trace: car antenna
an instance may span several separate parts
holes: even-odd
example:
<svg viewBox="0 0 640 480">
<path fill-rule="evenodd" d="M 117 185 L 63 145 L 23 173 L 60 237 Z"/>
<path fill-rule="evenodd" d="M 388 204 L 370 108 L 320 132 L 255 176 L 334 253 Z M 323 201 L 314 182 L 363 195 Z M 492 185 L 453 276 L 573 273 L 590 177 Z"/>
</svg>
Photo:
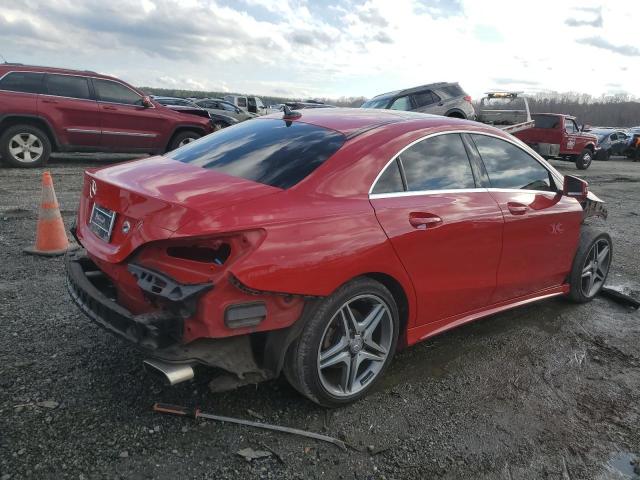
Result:
<svg viewBox="0 0 640 480">
<path fill-rule="evenodd" d="M 291 110 L 289 106 L 285 104 L 283 107 L 283 113 L 284 111 L 283 119 L 292 119 L 301 117 L 301 113 L 297 111 Z"/>
</svg>

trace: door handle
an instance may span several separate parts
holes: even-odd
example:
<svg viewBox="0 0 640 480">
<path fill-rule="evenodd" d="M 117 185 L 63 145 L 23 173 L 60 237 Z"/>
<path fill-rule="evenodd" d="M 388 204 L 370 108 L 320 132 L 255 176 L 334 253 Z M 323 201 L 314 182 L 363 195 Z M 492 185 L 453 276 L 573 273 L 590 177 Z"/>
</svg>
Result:
<svg viewBox="0 0 640 480">
<path fill-rule="evenodd" d="M 418 229 L 423 228 L 423 229 L 434 228 L 442 224 L 442 220 L 439 216 L 431 214 L 425 213 L 411 213 L 409 217 L 409 222 L 414 228 Z"/>
<path fill-rule="evenodd" d="M 516 202 L 509 202 L 508 201 L 507 206 L 510 212 L 514 215 L 523 215 L 527 212 L 528 208 L 526 205 Z"/>
<path fill-rule="evenodd" d="M 105 110 L 113 110 L 113 111 L 117 110 L 117 108 L 113 106 L 107 106 L 103 105 L 102 108 Z"/>
<path fill-rule="evenodd" d="M 46 99 L 46 98 L 41 100 L 42 102 L 43 103 L 54 104 L 58 103 L 58 101 L 53 99 Z"/>
</svg>

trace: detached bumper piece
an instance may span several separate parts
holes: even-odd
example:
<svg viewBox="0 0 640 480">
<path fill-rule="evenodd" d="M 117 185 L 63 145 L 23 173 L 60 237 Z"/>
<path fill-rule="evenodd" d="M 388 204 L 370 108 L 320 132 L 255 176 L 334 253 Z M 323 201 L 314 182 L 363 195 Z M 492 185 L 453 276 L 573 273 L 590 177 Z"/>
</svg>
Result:
<svg viewBox="0 0 640 480">
<path fill-rule="evenodd" d="M 183 325 L 183 317 L 169 311 L 161 311 L 139 315 L 135 315 L 116 302 L 116 291 L 115 287 L 108 277 L 104 275 L 87 255 L 85 250 L 68 253 L 65 259 L 67 275 L 66 279 L 67 287 L 72 298 L 77 305 L 89 318 L 102 327 L 148 350 L 155 350 L 164 348 L 178 343 L 182 337 Z M 173 279 L 174 288 L 179 286 Z"/>
<path fill-rule="evenodd" d="M 138 285 L 149 297 L 163 299 L 177 306 L 186 307 L 186 316 L 191 316 L 195 314 L 197 297 L 203 293 L 213 288 L 213 283 L 191 284 L 187 285 L 179 283 L 166 275 L 133 263 L 128 265 L 128 270 L 137 280 Z"/>
</svg>

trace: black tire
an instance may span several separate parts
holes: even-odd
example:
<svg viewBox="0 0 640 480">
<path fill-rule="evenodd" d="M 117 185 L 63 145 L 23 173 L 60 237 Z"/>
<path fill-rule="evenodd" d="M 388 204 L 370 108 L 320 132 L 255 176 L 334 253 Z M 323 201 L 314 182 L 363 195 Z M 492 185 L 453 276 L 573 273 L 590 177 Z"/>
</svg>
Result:
<svg viewBox="0 0 640 480">
<path fill-rule="evenodd" d="M 384 374 L 396 350 L 399 327 L 399 316 L 396 302 L 387 288 L 378 282 L 368 278 L 363 277 L 354 280 L 342 286 L 332 294 L 321 301 L 314 309 L 310 311 L 308 317 L 300 320 L 305 321 L 305 325 L 300 335 L 294 341 L 289 348 L 285 359 L 284 370 L 285 375 L 290 384 L 300 393 L 319 405 L 327 407 L 339 407 L 356 401 L 364 397 Z M 388 308 L 391 331 L 391 338 L 386 358 L 377 374 L 367 382 L 363 388 L 354 394 L 338 396 L 330 392 L 324 385 L 320 377 L 318 359 L 320 353 L 321 343 L 325 338 L 325 333 L 335 315 L 345 303 L 364 296 L 371 295 L 383 301 Z"/>
<path fill-rule="evenodd" d="M 589 149 L 584 149 L 576 158 L 575 162 L 576 166 L 579 170 L 585 170 L 589 167 L 592 162 L 593 158 L 593 152 Z"/>
<path fill-rule="evenodd" d="M 167 151 L 171 151 L 193 141 L 198 139 L 202 137 L 201 133 L 191 130 L 183 131 L 176 134 L 172 139 L 169 147 Z"/>
<path fill-rule="evenodd" d="M 4 131 L 0 137 L 0 154 L 4 163 L 10 167 L 23 168 L 33 168 L 43 166 L 48 162 L 51 151 L 51 144 L 49 139 L 45 132 L 38 128 L 30 125 L 15 125 Z M 24 147 L 27 150 L 22 150 L 16 153 L 16 149 Z"/>
<path fill-rule="evenodd" d="M 607 161 L 609 161 L 611 156 L 611 150 L 601 150 L 596 157 L 597 157 L 598 160 Z"/>
<path fill-rule="evenodd" d="M 577 303 L 585 303 L 591 301 L 599 292 L 606 281 L 610 269 L 613 252 L 612 240 L 609 234 L 595 227 L 587 225 L 582 225 L 578 247 L 574 259 L 569 279 L 570 286 L 569 299 Z M 587 282 L 592 278 L 584 276 L 587 269 L 587 263 L 592 263 L 594 246 L 597 242 L 601 254 L 603 252 L 602 247 L 606 245 L 608 252 L 606 259 L 606 271 L 602 261 L 594 266 L 597 269 L 590 272 L 593 277 L 596 272 L 601 272 L 595 278 L 601 277 L 598 283 L 594 283 L 593 287 L 589 288 Z"/>
</svg>

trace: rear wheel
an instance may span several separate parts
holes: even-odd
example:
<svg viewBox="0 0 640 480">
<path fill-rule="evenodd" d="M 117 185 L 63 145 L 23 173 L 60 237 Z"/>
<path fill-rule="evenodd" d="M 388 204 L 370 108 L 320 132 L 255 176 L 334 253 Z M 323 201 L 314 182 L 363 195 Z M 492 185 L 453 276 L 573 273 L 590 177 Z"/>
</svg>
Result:
<svg viewBox="0 0 640 480">
<path fill-rule="evenodd" d="M 608 233 L 590 226 L 582 226 L 578 249 L 575 256 L 570 277 L 570 288 L 569 298 L 575 302 L 582 303 L 590 301 L 597 295 L 604 284 L 609 272 L 613 251 L 611 238 Z"/>
<path fill-rule="evenodd" d="M 170 144 L 168 151 L 174 150 L 177 148 L 181 147 L 198 139 L 202 136 L 200 133 L 193 131 L 183 131 L 176 134 L 173 138 Z"/>
<path fill-rule="evenodd" d="M 577 157 L 575 161 L 576 167 L 581 170 L 586 170 L 590 165 L 593 159 L 593 155 L 591 149 L 584 149 Z"/>
<path fill-rule="evenodd" d="M 336 407 L 353 402 L 365 396 L 383 374 L 391 360 L 396 348 L 399 326 L 397 306 L 390 292 L 381 284 L 368 278 L 360 278 L 346 284 L 321 302 L 312 314 L 300 335 L 290 347 L 285 364 L 285 375 L 294 388 L 318 404 L 329 407 Z"/>
<path fill-rule="evenodd" d="M 0 138 L 0 153 L 4 162 L 8 165 L 14 167 L 30 168 L 42 166 L 47 163 L 51 152 L 51 144 L 46 134 L 38 128 L 30 125 L 17 125 L 7 129 Z"/>
</svg>

